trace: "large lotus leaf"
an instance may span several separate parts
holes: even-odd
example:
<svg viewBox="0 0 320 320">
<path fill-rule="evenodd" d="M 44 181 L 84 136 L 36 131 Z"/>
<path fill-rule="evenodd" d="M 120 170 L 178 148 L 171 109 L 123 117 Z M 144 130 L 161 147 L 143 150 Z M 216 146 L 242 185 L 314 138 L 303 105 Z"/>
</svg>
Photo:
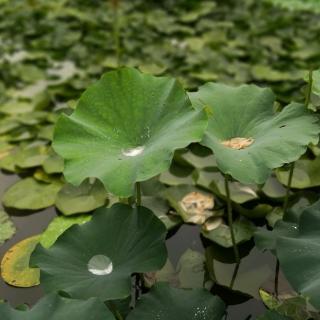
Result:
<svg viewBox="0 0 320 320">
<path fill-rule="evenodd" d="M 211 115 L 208 126 L 202 143 L 213 150 L 219 169 L 226 174 L 229 174 L 242 183 L 254 183 L 261 184 L 265 182 L 270 174 L 272 169 L 297 160 L 305 151 L 309 143 L 317 143 L 320 130 L 317 117 L 308 112 L 303 105 L 292 103 L 279 113 L 275 114 L 273 110 L 273 106 L 275 99 L 271 90 L 251 85 L 244 85 L 237 87 L 231 87 L 221 84 L 208 83 L 200 88 L 198 92 L 190 94 L 193 105 L 198 108 L 205 105 Z"/>
<path fill-rule="evenodd" d="M 298 232 L 295 234 L 278 238 L 276 248 L 278 258 L 282 269 L 286 277 L 295 290 L 305 296 L 310 298 L 310 303 L 320 310 L 320 260 L 319 256 L 320 244 L 320 235 L 319 231 L 320 225 L 320 200 L 304 210 L 300 216 Z"/>
<path fill-rule="evenodd" d="M 301 159 L 296 161 L 291 184 L 291 188 L 303 189 L 307 188 L 320 186 L 320 157 L 317 157 L 313 159 Z M 286 168 L 279 168 L 276 172 L 277 177 L 283 185 L 287 185 L 288 181 L 289 173 L 289 168 L 285 167 Z"/>
<path fill-rule="evenodd" d="M 16 229 L 13 223 L 6 212 L 2 210 L 0 210 L 0 246 L 7 240 L 9 239 L 15 234 L 16 230 Z"/>
<path fill-rule="evenodd" d="M 45 231 L 41 234 L 40 241 L 41 245 L 46 248 L 48 248 L 52 246 L 60 235 L 65 231 L 75 224 L 82 224 L 87 222 L 91 220 L 92 216 L 92 215 L 88 214 L 84 214 L 82 215 L 77 215 L 69 217 L 63 216 L 63 215 L 55 217 L 50 223 Z"/>
<path fill-rule="evenodd" d="M 175 149 L 182 148 L 193 142 L 200 141 L 207 123 L 206 115 L 193 109 L 183 88 L 173 79 L 143 74 L 134 69 L 124 68 L 119 70 L 107 73 L 97 82 L 86 90 L 80 99 L 76 109 L 71 116 L 62 115 L 56 125 L 53 144 L 55 151 L 65 159 L 65 166 L 64 173 L 67 180 L 74 185 L 79 185 L 85 178 L 95 177 L 102 181 L 106 189 L 119 196 L 126 197 L 133 194 L 135 182 L 146 180 L 168 169 Z"/>
<path fill-rule="evenodd" d="M 41 299 L 30 311 L 12 309 L 8 304 L 0 304 L 0 315 L 2 320 L 41 320 L 45 319 L 50 320 L 87 320 L 91 319 L 98 320 L 115 320 L 115 319 L 111 312 L 104 306 L 102 302 L 95 298 L 92 298 L 86 301 L 68 299 L 61 297 L 56 294 L 50 294 Z"/>
<path fill-rule="evenodd" d="M 84 180 L 80 186 L 75 186 L 68 184 L 64 185 L 58 193 L 55 202 L 56 207 L 65 215 L 70 215 L 78 213 L 83 213 L 91 211 L 95 209 L 104 205 L 107 198 L 107 193 L 102 184 L 98 179 L 92 182 L 88 179 Z"/>
<path fill-rule="evenodd" d="M 91 221 L 80 226 L 74 225 L 58 238 L 53 246 L 46 250 L 39 245 L 34 252 L 31 259 L 32 264 L 41 268 L 41 283 L 47 291 L 63 290 L 76 298 L 98 297 L 104 300 L 122 299 L 130 295 L 131 283 L 131 273 L 156 271 L 164 265 L 167 257 L 165 243 L 166 227 L 150 210 L 143 207 L 133 208 L 123 204 L 116 204 L 109 209 L 105 208 L 97 210 Z"/>
<path fill-rule="evenodd" d="M 39 284 L 39 280 L 40 270 L 37 268 L 29 268 L 30 255 L 32 253 L 39 241 L 39 236 L 33 236 L 23 240 L 16 244 L 6 252 L 1 262 L 1 275 L 4 281 L 9 284 L 13 286 L 20 287 L 30 287 L 35 286 Z"/>
<path fill-rule="evenodd" d="M 62 184 L 58 182 L 50 183 L 43 183 L 36 180 L 32 178 L 27 178 L 17 182 L 7 189 L 2 199 L 4 206 L 21 210 L 25 209 L 30 210 L 37 210 L 45 208 L 51 206 L 55 203 L 55 199 L 57 194 L 61 188 Z"/>
<path fill-rule="evenodd" d="M 139 300 L 135 309 L 131 312 L 127 318 L 127 320 L 174 320 L 178 319 L 191 320 L 204 320 L 208 319 L 213 320 L 221 320 L 225 311 L 225 306 L 222 300 L 218 297 L 214 296 L 204 289 L 183 290 L 183 289 L 170 288 L 166 283 L 159 283 L 154 286 L 149 293 L 145 295 Z"/>
</svg>

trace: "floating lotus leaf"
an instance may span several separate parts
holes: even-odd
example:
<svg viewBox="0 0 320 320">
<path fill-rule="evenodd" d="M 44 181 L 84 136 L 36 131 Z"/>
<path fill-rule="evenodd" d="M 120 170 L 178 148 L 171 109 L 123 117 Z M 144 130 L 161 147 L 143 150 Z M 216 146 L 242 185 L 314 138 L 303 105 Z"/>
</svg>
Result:
<svg viewBox="0 0 320 320">
<path fill-rule="evenodd" d="M 233 246 L 230 229 L 228 225 L 221 223 L 217 227 L 213 229 L 208 231 L 203 228 L 201 232 L 203 236 L 225 248 L 230 248 Z M 235 236 L 235 240 L 237 244 L 239 244 L 249 240 L 254 236 L 255 227 L 253 223 L 243 218 L 238 220 L 234 221 L 233 226 Z"/>
<path fill-rule="evenodd" d="M 91 182 L 87 179 L 88 180 L 83 181 L 80 186 L 75 186 L 68 184 L 64 185 L 58 193 L 55 202 L 56 207 L 65 215 L 72 215 L 72 214 L 88 212 L 93 210 L 104 205 L 107 199 L 107 193 L 104 188 L 103 184 L 98 180 Z"/>
<path fill-rule="evenodd" d="M 82 224 L 87 222 L 91 220 L 92 216 L 93 215 L 86 214 L 88 215 L 79 215 L 68 217 L 64 216 L 60 216 L 56 217 L 51 221 L 46 230 L 42 233 L 40 238 L 40 242 L 43 247 L 48 248 L 52 246 L 60 235 L 65 231 L 75 224 Z"/>
<path fill-rule="evenodd" d="M 13 223 L 5 211 L 1 210 L 0 211 L 0 246 L 7 240 L 9 239 L 15 234 L 16 230 L 16 229 Z"/>
<path fill-rule="evenodd" d="M 56 126 L 53 144 L 55 151 L 65 159 L 64 175 L 69 182 L 78 186 L 85 178 L 94 177 L 102 181 L 107 190 L 119 196 L 126 197 L 134 194 L 134 182 L 146 180 L 168 169 L 175 149 L 186 147 L 191 142 L 200 141 L 207 123 L 205 113 L 193 110 L 184 89 L 173 79 L 143 74 L 134 69 L 124 68 L 119 70 L 107 73 L 97 82 L 86 90 L 80 99 L 76 109 L 71 116 L 62 115 Z"/>
<path fill-rule="evenodd" d="M 47 151 L 47 147 L 44 145 L 36 145 L 38 146 L 33 146 L 24 148 L 17 154 L 17 158 L 15 164 L 16 165 L 21 168 L 31 168 L 39 166 L 41 166 L 45 160 L 48 156 Z"/>
<path fill-rule="evenodd" d="M 37 247 L 32 256 L 32 265 L 38 266 L 41 270 L 41 283 L 46 291 L 62 290 L 68 293 L 73 297 L 78 298 L 98 297 L 104 300 L 122 299 L 130 295 L 131 285 L 131 274 L 135 272 L 143 273 L 158 270 L 164 265 L 167 257 L 165 242 L 166 229 L 162 222 L 149 210 L 143 207 L 135 208 L 122 204 L 116 204 L 109 209 L 105 208 L 97 210 L 91 221 L 80 226 L 76 224 L 62 234 L 52 247 L 45 249 L 40 246 Z"/>
<path fill-rule="evenodd" d="M 274 4 L 290 10 L 304 10 L 320 12 L 320 4 L 318 0 L 266 0 Z"/>
<path fill-rule="evenodd" d="M 1 275 L 4 281 L 9 284 L 13 286 L 20 287 L 30 287 L 35 286 L 39 284 L 39 278 L 40 272 L 38 268 L 29 268 L 29 264 L 30 256 L 39 241 L 39 236 L 33 236 L 22 241 L 16 244 L 6 252 L 1 262 Z"/>
<path fill-rule="evenodd" d="M 276 248 L 277 256 L 280 262 L 281 268 L 289 282 L 296 291 L 304 296 L 309 297 L 312 305 L 319 309 L 320 309 L 320 262 L 319 258 L 320 238 L 319 227 L 320 229 L 320 201 L 319 201 L 302 211 L 298 225 L 298 231 L 292 234 L 279 237 L 277 240 Z"/>
<path fill-rule="evenodd" d="M 320 128 L 317 117 L 309 112 L 303 105 L 295 103 L 290 104 L 279 113 L 275 114 L 273 108 L 275 98 L 271 90 L 262 88 L 252 85 L 243 85 L 239 87 L 231 87 L 221 84 L 207 83 L 196 92 L 190 94 L 193 105 L 198 108 L 206 107 L 211 116 L 209 120 L 209 124 L 202 142 L 206 146 L 213 150 L 219 168 L 223 173 L 228 174 L 242 183 L 254 183 L 261 184 L 265 182 L 273 169 L 297 160 L 305 151 L 309 143 L 317 144 Z"/>
<path fill-rule="evenodd" d="M 221 320 L 225 312 L 225 305 L 219 297 L 213 295 L 204 289 L 183 290 L 183 289 L 170 288 L 166 283 L 159 283 L 154 286 L 149 293 L 145 295 L 139 300 L 135 309 L 131 312 L 127 318 L 127 320 L 174 320 L 178 319 L 191 320 L 204 320 L 208 319 L 213 320 Z"/>
<path fill-rule="evenodd" d="M 295 162 L 295 168 L 292 179 L 291 188 L 302 189 L 320 186 L 320 157 L 317 157 L 313 159 L 301 159 Z M 280 168 L 276 171 L 277 177 L 283 185 L 287 185 L 288 181 L 289 173 L 289 168 L 285 167 L 286 168 Z"/>
<path fill-rule="evenodd" d="M 21 180 L 9 187 L 6 191 L 2 199 L 4 206 L 21 210 L 25 209 L 30 210 L 37 210 L 45 208 L 51 206 L 55 203 L 55 199 L 57 194 L 61 188 L 62 184 L 58 182 L 50 183 L 45 183 L 37 181 L 32 178 L 28 178 Z"/>
<path fill-rule="evenodd" d="M 6 320 L 41 320 L 45 319 L 50 320 L 87 320 L 91 319 L 98 320 L 115 320 L 115 319 L 111 312 L 106 308 L 102 302 L 94 298 L 84 301 L 68 299 L 61 297 L 56 294 L 50 294 L 41 299 L 31 310 L 19 310 L 13 309 L 7 304 L 0 304 L 0 311 L 1 319 Z"/>
</svg>

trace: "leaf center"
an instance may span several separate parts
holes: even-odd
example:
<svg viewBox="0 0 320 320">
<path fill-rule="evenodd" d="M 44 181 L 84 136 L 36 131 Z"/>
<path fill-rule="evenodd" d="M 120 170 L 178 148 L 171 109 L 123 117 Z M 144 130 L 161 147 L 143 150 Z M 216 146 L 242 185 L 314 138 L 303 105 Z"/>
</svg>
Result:
<svg viewBox="0 0 320 320">
<path fill-rule="evenodd" d="M 125 156 L 132 157 L 138 156 L 138 155 L 142 154 L 145 148 L 144 146 L 139 146 L 135 148 L 131 148 L 124 150 L 122 150 L 122 154 Z"/>
<path fill-rule="evenodd" d="M 224 146 L 237 150 L 244 149 L 251 145 L 254 141 L 254 139 L 252 138 L 248 138 L 237 137 L 227 140 L 221 142 Z"/>
<path fill-rule="evenodd" d="M 113 264 L 110 258 L 104 255 L 95 255 L 89 260 L 88 265 L 88 271 L 95 275 L 107 275 L 113 272 Z"/>
</svg>

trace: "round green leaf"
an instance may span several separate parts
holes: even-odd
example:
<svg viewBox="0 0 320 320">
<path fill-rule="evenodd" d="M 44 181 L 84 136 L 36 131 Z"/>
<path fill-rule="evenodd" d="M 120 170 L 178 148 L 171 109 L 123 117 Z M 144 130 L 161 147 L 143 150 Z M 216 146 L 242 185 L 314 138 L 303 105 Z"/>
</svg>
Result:
<svg viewBox="0 0 320 320">
<path fill-rule="evenodd" d="M 38 245 L 32 256 L 32 264 L 41 268 L 41 283 L 47 291 L 63 290 L 76 298 L 98 297 L 104 300 L 122 299 L 130 295 L 131 285 L 130 275 L 135 272 L 147 272 L 159 270 L 165 263 L 167 256 L 165 242 L 166 229 L 162 222 L 149 210 L 143 207 L 133 208 L 123 204 L 116 204 L 111 209 L 104 208 L 97 210 L 91 221 L 80 226 L 75 225 L 61 235 L 54 245 L 47 250 Z"/>
<path fill-rule="evenodd" d="M 26 239 L 16 244 L 6 252 L 1 262 L 1 275 L 4 281 L 9 284 L 13 286 L 20 287 L 30 287 L 38 285 L 39 283 L 40 270 L 37 268 L 29 268 L 29 264 L 30 256 L 39 241 L 39 236 L 37 235 Z"/>
<path fill-rule="evenodd" d="M 252 85 L 243 85 L 239 87 L 231 87 L 221 84 L 208 83 L 200 88 L 198 92 L 189 94 L 194 106 L 200 108 L 205 107 L 211 115 L 207 129 L 202 143 L 213 150 L 219 169 L 226 174 L 230 174 L 234 178 L 243 183 L 254 183 L 261 184 L 265 182 L 270 174 L 272 169 L 297 160 L 305 151 L 309 143 L 317 144 L 320 128 L 317 117 L 306 110 L 303 105 L 292 103 L 279 113 L 275 114 L 273 110 L 273 106 L 275 99 L 271 90 L 262 88 Z M 235 144 L 234 139 L 241 138 L 241 143 Z"/>
<path fill-rule="evenodd" d="M 278 259 L 279 259 L 282 270 L 290 283 L 296 291 L 309 298 L 312 305 L 319 309 L 320 309 L 320 261 L 319 257 L 320 241 L 320 235 L 319 231 L 320 227 L 320 200 L 303 211 L 300 217 L 298 231 L 292 235 L 288 235 L 278 238 L 276 247 Z"/>
<path fill-rule="evenodd" d="M 7 189 L 2 199 L 4 206 L 21 210 L 25 209 L 30 210 L 37 210 L 45 208 L 52 206 L 55 202 L 56 195 L 63 185 L 57 182 L 51 183 L 46 183 L 40 182 L 32 178 L 27 178 L 19 181 Z"/>
<path fill-rule="evenodd" d="M 102 302 L 94 298 L 84 301 L 68 299 L 61 297 L 56 294 L 50 294 L 41 299 L 30 311 L 12 309 L 9 304 L 0 304 L 0 316 L 5 320 L 41 320 L 45 319 L 50 320 L 72 320 L 70 319 L 85 320 L 91 319 L 98 320 L 115 320 L 115 319 L 111 312 L 106 308 Z"/>
<path fill-rule="evenodd" d="M 98 180 L 91 183 L 89 179 L 83 181 L 79 187 L 68 184 L 64 185 L 58 193 L 56 198 L 55 205 L 62 213 L 66 215 L 70 215 L 78 213 L 83 213 L 91 211 L 95 209 L 104 205 L 106 201 L 107 197 L 107 193 L 104 188 L 103 184 Z"/>
<path fill-rule="evenodd" d="M 0 246 L 7 240 L 9 239 L 15 234 L 16 230 L 16 229 L 13 223 L 5 211 L 1 210 L 0 211 Z"/>
<path fill-rule="evenodd" d="M 183 289 L 170 288 L 166 283 L 159 283 L 154 286 L 149 293 L 145 295 L 139 300 L 135 309 L 128 316 L 127 320 L 174 320 L 178 319 L 191 320 L 204 320 L 208 319 L 213 320 L 221 320 L 225 312 L 225 306 L 222 300 L 218 297 L 214 296 L 204 289 L 183 290 Z"/>
<path fill-rule="evenodd" d="M 76 109 L 71 116 L 62 115 L 56 125 L 53 144 L 55 151 L 65 159 L 65 166 L 64 175 L 69 182 L 78 186 L 85 178 L 94 177 L 102 181 L 107 190 L 119 196 L 126 197 L 134 194 L 134 182 L 146 180 L 168 169 L 175 149 L 186 147 L 191 142 L 200 141 L 207 123 L 205 113 L 193 110 L 184 89 L 173 79 L 143 74 L 134 69 L 124 68 L 119 70 L 107 73 L 84 93 L 80 99 Z"/>
</svg>

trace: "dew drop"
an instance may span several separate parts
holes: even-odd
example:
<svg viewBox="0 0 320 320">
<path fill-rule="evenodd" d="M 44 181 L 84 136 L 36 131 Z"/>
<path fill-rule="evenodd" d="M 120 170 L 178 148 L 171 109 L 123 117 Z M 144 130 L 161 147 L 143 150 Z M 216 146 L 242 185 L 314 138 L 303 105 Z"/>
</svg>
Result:
<svg viewBox="0 0 320 320">
<path fill-rule="evenodd" d="M 108 257 L 104 255 L 95 255 L 89 260 L 88 265 L 88 271 L 95 275 L 107 275 L 113 272 L 113 265 L 111 259 Z"/>
<path fill-rule="evenodd" d="M 139 146 L 135 148 L 125 149 L 127 150 L 122 150 L 122 153 L 124 156 L 133 157 L 137 156 L 143 153 L 144 149 L 144 146 Z"/>
</svg>

